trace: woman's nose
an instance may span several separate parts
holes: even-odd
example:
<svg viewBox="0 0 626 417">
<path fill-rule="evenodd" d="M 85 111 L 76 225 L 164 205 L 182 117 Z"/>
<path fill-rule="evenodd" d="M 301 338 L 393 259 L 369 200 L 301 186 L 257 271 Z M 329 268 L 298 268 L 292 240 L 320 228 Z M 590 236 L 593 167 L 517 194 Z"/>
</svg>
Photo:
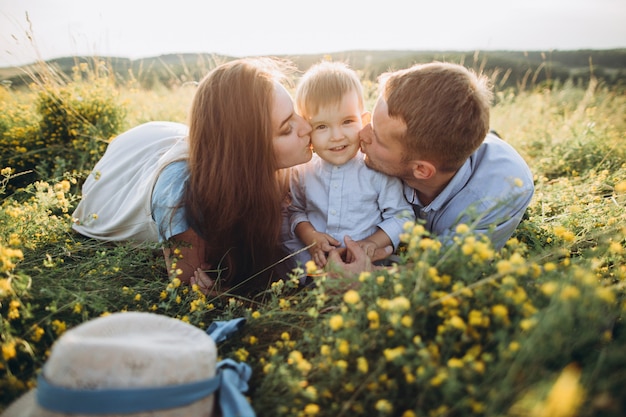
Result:
<svg viewBox="0 0 626 417">
<path fill-rule="evenodd" d="M 309 135 L 312 131 L 312 127 L 304 118 L 299 115 L 296 115 L 297 119 L 298 117 L 299 126 L 298 130 L 299 136 L 304 136 Z"/>
</svg>

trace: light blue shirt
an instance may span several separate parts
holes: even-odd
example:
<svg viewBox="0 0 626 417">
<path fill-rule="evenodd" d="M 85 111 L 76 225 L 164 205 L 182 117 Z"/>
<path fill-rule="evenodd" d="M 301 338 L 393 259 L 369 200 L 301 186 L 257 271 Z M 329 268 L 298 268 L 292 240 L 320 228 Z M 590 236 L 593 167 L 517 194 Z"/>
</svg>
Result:
<svg viewBox="0 0 626 417">
<path fill-rule="evenodd" d="M 290 179 L 291 203 L 289 207 L 290 231 L 293 237 L 286 247 L 292 252 L 305 246 L 294 235 L 295 228 L 299 223 L 307 221 L 319 232 L 327 233 L 343 243 L 344 236 L 348 235 L 355 240 L 361 240 L 370 236 L 380 228 L 387 234 L 396 249 L 405 222 L 414 219 L 410 205 L 403 197 L 401 180 L 375 171 L 367 167 L 364 162 L 363 154 L 359 153 L 344 165 L 337 166 L 323 160 L 315 153 L 311 162 L 293 167 L 293 173 Z"/>
<path fill-rule="evenodd" d="M 157 226 L 159 237 L 159 242 L 163 242 L 176 235 L 184 232 L 189 229 L 189 225 L 186 219 L 184 206 L 177 208 L 180 204 L 183 198 L 186 185 L 189 178 L 188 166 L 186 161 L 176 161 L 168 165 L 161 171 L 153 188 L 151 202 L 152 216 Z"/>
<path fill-rule="evenodd" d="M 481 145 L 462 166 L 442 192 L 427 206 L 422 205 L 414 189 L 405 184 L 404 191 L 407 201 L 412 203 L 417 218 L 424 220 L 426 229 L 444 239 L 454 235 L 455 227 L 461 223 L 470 224 L 475 221 L 474 227 L 477 234 L 487 234 L 491 239 L 496 250 L 502 248 L 520 222 L 524 213 L 530 202 L 534 192 L 533 176 L 527 164 L 513 147 L 490 132 Z"/>
</svg>

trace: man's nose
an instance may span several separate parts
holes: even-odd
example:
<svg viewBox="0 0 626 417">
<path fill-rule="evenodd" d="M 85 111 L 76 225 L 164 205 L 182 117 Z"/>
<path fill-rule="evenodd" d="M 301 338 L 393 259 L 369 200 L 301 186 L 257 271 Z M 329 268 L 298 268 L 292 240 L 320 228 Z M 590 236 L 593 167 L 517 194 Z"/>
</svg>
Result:
<svg viewBox="0 0 626 417">
<path fill-rule="evenodd" d="M 371 142 L 371 138 L 372 130 L 371 123 L 368 123 L 367 125 L 363 127 L 359 133 L 359 137 L 360 141 L 365 142 L 363 143 L 370 144 Z"/>
</svg>

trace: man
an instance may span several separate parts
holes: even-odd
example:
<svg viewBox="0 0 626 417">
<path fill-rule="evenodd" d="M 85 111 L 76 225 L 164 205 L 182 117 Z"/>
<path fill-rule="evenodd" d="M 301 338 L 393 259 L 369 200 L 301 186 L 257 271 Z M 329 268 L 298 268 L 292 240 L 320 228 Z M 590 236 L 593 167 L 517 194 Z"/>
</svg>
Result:
<svg viewBox="0 0 626 417">
<path fill-rule="evenodd" d="M 445 242 L 454 236 L 456 225 L 463 223 L 471 225 L 475 233 L 488 235 L 496 249 L 502 248 L 520 222 L 534 192 L 533 177 L 527 164 L 514 148 L 489 131 L 489 112 L 492 96 L 487 77 L 475 74 L 461 65 L 439 62 L 414 66 L 410 68 L 382 75 L 380 79 L 381 93 L 372 112 L 372 121 L 360 131 L 361 147 L 366 156 L 366 164 L 374 169 L 403 180 L 405 198 L 412 205 L 417 218 L 424 221 L 426 229 Z M 345 264 L 336 251 L 329 259 L 345 269 L 356 271 L 369 268 L 368 261 L 348 237 L 345 245 L 352 254 L 353 263 Z M 390 247 L 376 253 L 372 259 L 380 259 L 390 254 Z"/>
</svg>

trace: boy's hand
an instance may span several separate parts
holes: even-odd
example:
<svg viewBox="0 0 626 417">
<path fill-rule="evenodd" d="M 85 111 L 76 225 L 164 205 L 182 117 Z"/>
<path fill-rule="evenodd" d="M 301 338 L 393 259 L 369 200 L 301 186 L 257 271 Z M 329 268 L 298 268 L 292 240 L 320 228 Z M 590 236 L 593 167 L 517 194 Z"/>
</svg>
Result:
<svg viewBox="0 0 626 417">
<path fill-rule="evenodd" d="M 307 246 L 314 243 L 316 244 L 308 249 L 313 261 L 321 268 L 325 266 L 327 262 L 326 254 L 332 250 L 340 246 L 340 242 L 328 234 L 315 231 L 307 235 Z"/>
</svg>

